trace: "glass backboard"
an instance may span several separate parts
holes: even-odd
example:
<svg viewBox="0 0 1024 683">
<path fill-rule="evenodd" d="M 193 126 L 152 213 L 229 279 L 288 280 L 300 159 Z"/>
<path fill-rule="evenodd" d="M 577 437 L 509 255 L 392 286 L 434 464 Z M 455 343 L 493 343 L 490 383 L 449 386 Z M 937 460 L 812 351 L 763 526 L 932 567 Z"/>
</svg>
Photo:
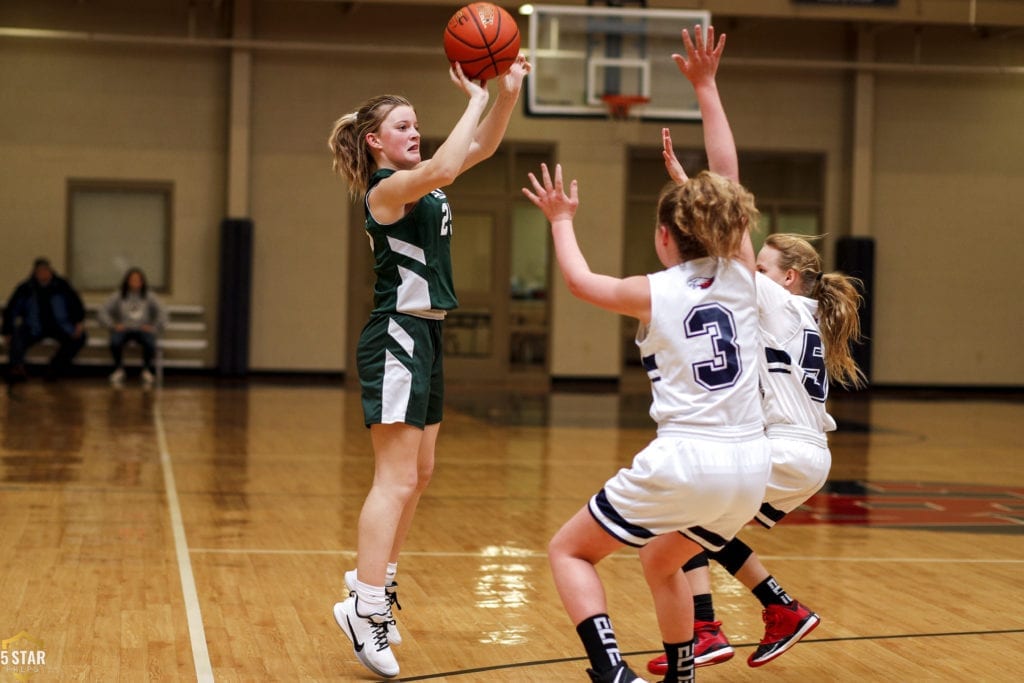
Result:
<svg viewBox="0 0 1024 683">
<path fill-rule="evenodd" d="M 609 115 L 608 95 L 648 98 L 647 103 L 631 107 L 630 116 L 653 120 L 700 120 L 699 108 L 693 90 L 672 59 L 672 53 L 686 54 L 680 33 L 686 28 L 692 32 L 695 25 L 710 25 L 709 11 L 585 6 L 534 5 L 528 26 L 528 55 L 533 67 L 527 82 L 527 114 L 537 116 L 605 117 Z"/>
</svg>

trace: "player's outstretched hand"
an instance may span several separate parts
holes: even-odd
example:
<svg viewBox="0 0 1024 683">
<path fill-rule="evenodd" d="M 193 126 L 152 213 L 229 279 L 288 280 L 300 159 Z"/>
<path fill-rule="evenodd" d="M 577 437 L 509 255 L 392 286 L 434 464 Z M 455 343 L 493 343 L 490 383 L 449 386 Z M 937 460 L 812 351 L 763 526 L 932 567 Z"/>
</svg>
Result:
<svg viewBox="0 0 1024 683">
<path fill-rule="evenodd" d="M 688 178 L 681 164 L 674 153 L 673 145 L 669 129 L 665 128 L 662 129 L 663 147 L 662 153 L 667 172 L 671 179 L 676 183 L 681 185 L 686 182 Z"/>
<path fill-rule="evenodd" d="M 528 175 L 534 191 L 524 187 L 522 190 L 525 196 L 544 213 L 549 222 L 553 223 L 558 220 L 572 220 L 579 204 L 577 182 L 574 178 L 570 184 L 569 196 L 565 194 L 562 175 L 562 169 L 560 164 L 556 164 L 554 179 L 550 175 L 547 165 L 542 163 L 541 168 L 542 181 L 538 181 L 537 177 L 531 171 Z"/>
<path fill-rule="evenodd" d="M 726 38 L 725 34 L 721 34 L 716 45 L 713 26 L 708 25 L 706 33 L 701 25 L 697 24 L 694 28 L 694 39 L 691 39 L 687 30 L 683 29 L 681 33 L 686 52 L 685 57 L 677 53 L 672 56 L 682 74 L 695 86 L 702 82 L 713 81 L 725 46 Z"/>
<path fill-rule="evenodd" d="M 483 81 L 478 82 L 472 80 L 465 76 L 459 63 L 455 63 L 449 70 L 451 79 L 470 99 L 477 98 L 482 98 L 485 104 L 490 97 Z"/>
<path fill-rule="evenodd" d="M 526 75 L 530 73 L 532 67 L 524 55 L 520 54 L 515 61 L 507 71 L 499 77 L 499 84 L 500 90 L 506 92 L 517 95 L 520 91 Z"/>
</svg>

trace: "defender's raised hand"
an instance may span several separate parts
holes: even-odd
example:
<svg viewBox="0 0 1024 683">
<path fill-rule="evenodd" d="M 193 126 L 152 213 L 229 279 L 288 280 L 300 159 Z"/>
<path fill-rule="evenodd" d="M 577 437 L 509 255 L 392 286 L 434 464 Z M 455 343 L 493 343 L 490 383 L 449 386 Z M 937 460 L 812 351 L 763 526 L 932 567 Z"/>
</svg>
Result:
<svg viewBox="0 0 1024 683">
<path fill-rule="evenodd" d="M 726 38 L 725 34 L 720 35 L 716 45 L 713 26 L 707 26 L 706 33 L 701 25 L 697 24 L 694 28 L 694 39 L 691 38 L 687 30 L 683 29 L 681 33 L 686 52 L 685 57 L 677 53 L 672 56 L 680 71 L 695 87 L 703 82 L 713 81 L 725 46 Z"/>
<path fill-rule="evenodd" d="M 688 178 L 681 164 L 678 160 L 674 152 L 670 132 L 668 128 L 662 128 L 663 148 L 662 153 L 667 172 L 672 180 L 678 184 L 682 184 L 686 182 Z"/>
<path fill-rule="evenodd" d="M 554 179 L 550 175 L 547 165 L 541 163 L 542 178 L 540 182 L 532 172 L 528 175 L 534 191 L 524 187 L 522 191 L 527 198 L 542 211 L 549 221 L 553 223 L 558 220 L 572 220 L 579 204 L 577 183 L 575 179 L 571 181 L 568 196 L 564 190 L 561 164 L 556 164 Z"/>
</svg>

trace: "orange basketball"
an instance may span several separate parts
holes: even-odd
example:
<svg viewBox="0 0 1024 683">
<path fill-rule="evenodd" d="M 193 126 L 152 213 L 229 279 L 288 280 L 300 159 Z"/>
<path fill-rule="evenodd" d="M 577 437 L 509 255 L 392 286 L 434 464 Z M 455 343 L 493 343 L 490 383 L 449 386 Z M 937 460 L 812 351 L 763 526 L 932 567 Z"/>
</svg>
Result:
<svg viewBox="0 0 1024 683">
<path fill-rule="evenodd" d="M 489 2 L 473 2 L 459 9 L 451 18 L 444 33 L 444 47 L 447 58 L 453 65 L 458 62 L 467 77 L 474 80 L 490 80 L 506 72 L 518 57 L 521 39 L 520 32 L 515 20 L 509 12 Z"/>
</svg>

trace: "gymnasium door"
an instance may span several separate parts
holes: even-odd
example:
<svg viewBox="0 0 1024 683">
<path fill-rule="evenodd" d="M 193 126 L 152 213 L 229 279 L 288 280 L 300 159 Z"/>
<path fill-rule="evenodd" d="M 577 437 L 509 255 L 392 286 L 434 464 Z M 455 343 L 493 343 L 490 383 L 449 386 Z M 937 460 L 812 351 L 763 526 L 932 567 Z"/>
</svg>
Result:
<svg viewBox="0 0 1024 683">
<path fill-rule="evenodd" d="M 467 379 L 478 378 L 482 381 L 503 376 L 508 372 L 509 338 L 509 304 L 508 300 L 509 262 L 506 249 L 495 248 L 508 242 L 507 216 L 495 210 L 494 203 L 461 196 L 457 204 L 453 202 L 453 225 L 452 258 L 455 287 L 460 305 L 458 309 L 449 313 L 445 323 L 445 356 L 446 376 L 452 379 Z"/>
</svg>

